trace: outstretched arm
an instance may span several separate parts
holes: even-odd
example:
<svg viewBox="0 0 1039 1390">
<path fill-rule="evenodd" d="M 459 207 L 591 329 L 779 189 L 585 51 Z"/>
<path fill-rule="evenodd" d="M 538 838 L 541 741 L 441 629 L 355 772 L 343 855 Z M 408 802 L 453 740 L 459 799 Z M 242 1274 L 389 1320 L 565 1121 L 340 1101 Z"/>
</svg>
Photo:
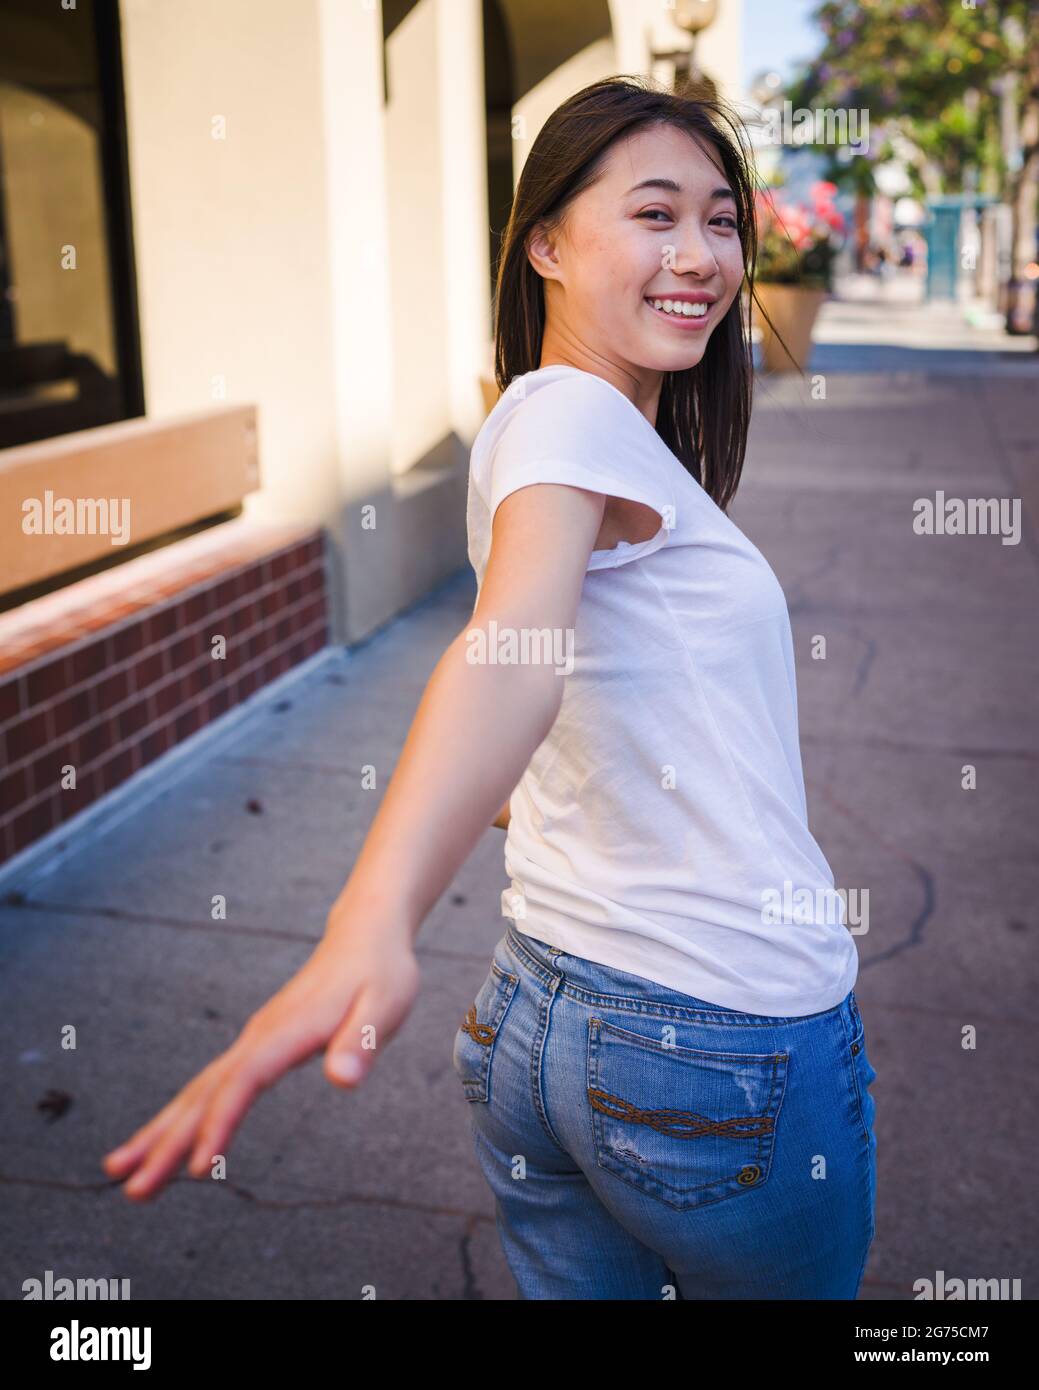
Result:
<svg viewBox="0 0 1039 1390">
<path fill-rule="evenodd" d="M 493 517 L 491 554 L 471 622 L 441 656 L 426 688 L 394 772 L 353 869 L 330 911 L 324 935 L 300 970 L 247 1021 L 237 1039 L 120 1148 L 105 1155 L 102 1167 L 112 1179 L 130 1177 L 123 1190 L 130 1199 L 148 1199 L 160 1190 L 186 1158 L 191 1176 L 206 1176 L 258 1094 L 288 1070 L 325 1047 L 325 1076 L 338 1085 L 355 1085 L 368 1073 L 376 1051 L 400 1028 L 418 993 L 419 975 L 412 945 L 424 918 L 461 866 L 555 721 L 562 696 L 562 678 L 551 665 L 513 665 L 471 661 L 473 632 L 513 629 L 572 629 L 583 580 L 605 507 L 604 495 L 559 484 L 537 483 L 506 495 Z"/>
</svg>

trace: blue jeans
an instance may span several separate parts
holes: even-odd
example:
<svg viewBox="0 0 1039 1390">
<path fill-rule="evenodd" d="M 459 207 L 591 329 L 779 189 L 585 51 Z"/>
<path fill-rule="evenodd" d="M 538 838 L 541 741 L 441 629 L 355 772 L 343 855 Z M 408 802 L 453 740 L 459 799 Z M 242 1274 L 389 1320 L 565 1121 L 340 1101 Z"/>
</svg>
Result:
<svg viewBox="0 0 1039 1390">
<path fill-rule="evenodd" d="M 509 926 L 495 950 L 489 972 L 455 1037 L 453 1062 L 469 1107 L 477 1158 L 496 1199 L 498 1232 L 522 1299 L 855 1299 L 875 1229 L 876 1148 L 871 1066 L 854 991 L 830 1010 L 797 1018 L 730 1011 L 633 975 L 566 954 Z"/>
</svg>

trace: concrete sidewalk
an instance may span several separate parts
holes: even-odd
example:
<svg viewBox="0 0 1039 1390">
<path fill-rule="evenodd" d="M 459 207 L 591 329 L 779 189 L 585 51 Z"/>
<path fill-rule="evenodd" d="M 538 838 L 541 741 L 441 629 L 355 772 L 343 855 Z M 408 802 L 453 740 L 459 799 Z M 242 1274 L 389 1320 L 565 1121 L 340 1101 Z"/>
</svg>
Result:
<svg viewBox="0 0 1039 1390">
<path fill-rule="evenodd" d="M 981 374 L 1034 379 L 1039 366 L 1034 335 L 1007 335 L 1000 317 L 981 301 L 924 301 L 922 278 L 907 271 L 898 271 L 884 281 L 873 275 L 850 275 L 837 282 L 833 296 L 823 303 L 813 334 L 813 348 L 809 369 L 813 372 L 903 371 L 944 375 Z"/>
<path fill-rule="evenodd" d="M 490 828 L 420 933 L 423 986 L 416 1008 L 363 1089 L 350 1097 L 328 1086 L 315 1059 L 261 1097 L 231 1145 L 227 1181 L 177 1180 L 147 1207 L 131 1206 L 99 1169 L 100 1156 L 142 1123 L 233 1038 L 244 1019 L 305 959 L 361 844 L 379 794 L 361 790 L 361 766 L 374 764 L 384 788 L 430 670 L 472 610 L 473 579 L 467 571 L 359 650 L 329 652 L 180 762 L 145 804 L 139 792 L 104 831 L 76 837 L 64 859 L 0 908 L 7 1083 L 2 1095 L 3 1291 L 15 1299 L 30 1276 L 130 1277 L 134 1299 L 357 1299 L 368 1284 L 384 1299 L 508 1299 L 516 1294 L 497 1242 L 492 1203 L 470 1148 L 467 1107 L 451 1065 L 451 1041 L 501 935 L 502 833 Z M 827 400 L 808 400 L 796 378 L 760 383 L 748 466 L 733 516 L 771 560 L 788 594 L 798 656 L 800 712 L 811 822 L 842 888 L 869 889 L 869 932 L 859 937 L 859 994 L 876 1081 L 879 1176 L 877 1235 L 862 1297 L 911 1299 L 918 1278 L 1021 1278 L 1026 1299 L 1037 1292 L 1036 1198 L 1022 1178 L 1038 1105 L 1031 1064 L 1039 870 L 1036 860 L 1037 510 L 1017 546 L 993 536 L 916 536 L 912 501 L 931 495 L 1036 497 L 1038 375 L 840 372 L 827 377 Z M 964 764 L 977 766 L 977 790 L 960 789 Z M 227 921 L 211 920 L 213 895 L 226 895 Z M 62 1050 L 62 1029 L 75 1026 L 76 1050 Z M 826 660 L 811 659 L 815 637 L 826 637 Z M 966 1028 L 977 1029 L 976 1049 L 964 1050 Z"/>
</svg>

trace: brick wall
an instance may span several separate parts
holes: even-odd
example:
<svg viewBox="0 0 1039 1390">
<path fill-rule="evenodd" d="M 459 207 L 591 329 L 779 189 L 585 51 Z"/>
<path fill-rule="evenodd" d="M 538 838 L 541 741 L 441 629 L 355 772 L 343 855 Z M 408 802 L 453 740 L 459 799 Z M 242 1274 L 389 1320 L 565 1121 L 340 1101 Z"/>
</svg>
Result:
<svg viewBox="0 0 1039 1390">
<path fill-rule="evenodd" d="M 142 558 L 128 591 L 116 583 L 117 570 L 108 571 L 87 604 L 76 606 L 76 587 L 35 602 L 51 608 L 50 624 L 32 626 L 32 614 L 17 613 L 22 632 L 33 634 L 29 642 L 3 641 L 5 615 L 0 616 L 0 864 L 66 821 L 214 719 L 328 643 L 328 613 L 322 532 L 307 530 L 279 545 L 261 530 L 237 531 L 238 541 L 214 547 L 211 537 L 193 545 L 195 538 Z M 63 767 L 75 769 L 75 787 L 62 787 Z M 224 659 L 214 658 L 215 636 L 227 639 Z M 118 568 L 128 573 L 141 559 Z M 55 622 L 55 606 L 67 615 Z M 100 576 L 81 582 L 89 589 Z"/>
</svg>

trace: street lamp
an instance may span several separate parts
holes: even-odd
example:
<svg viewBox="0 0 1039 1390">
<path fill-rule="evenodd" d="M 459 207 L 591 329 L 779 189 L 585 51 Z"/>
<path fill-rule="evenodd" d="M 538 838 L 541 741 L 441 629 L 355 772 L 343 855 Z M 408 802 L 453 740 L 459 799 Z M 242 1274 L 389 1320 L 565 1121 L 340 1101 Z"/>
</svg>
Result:
<svg viewBox="0 0 1039 1390">
<path fill-rule="evenodd" d="M 717 97 L 717 84 L 696 64 L 695 51 L 698 37 L 717 17 L 720 0 L 675 0 L 670 12 L 675 25 L 690 37 L 689 46 L 678 49 L 656 50 L 650 45 L 651 62 L 670 61 L 674 66 L 673 91 L 688 96 L 703 96 L 713 99 Z"/>
</svg>

